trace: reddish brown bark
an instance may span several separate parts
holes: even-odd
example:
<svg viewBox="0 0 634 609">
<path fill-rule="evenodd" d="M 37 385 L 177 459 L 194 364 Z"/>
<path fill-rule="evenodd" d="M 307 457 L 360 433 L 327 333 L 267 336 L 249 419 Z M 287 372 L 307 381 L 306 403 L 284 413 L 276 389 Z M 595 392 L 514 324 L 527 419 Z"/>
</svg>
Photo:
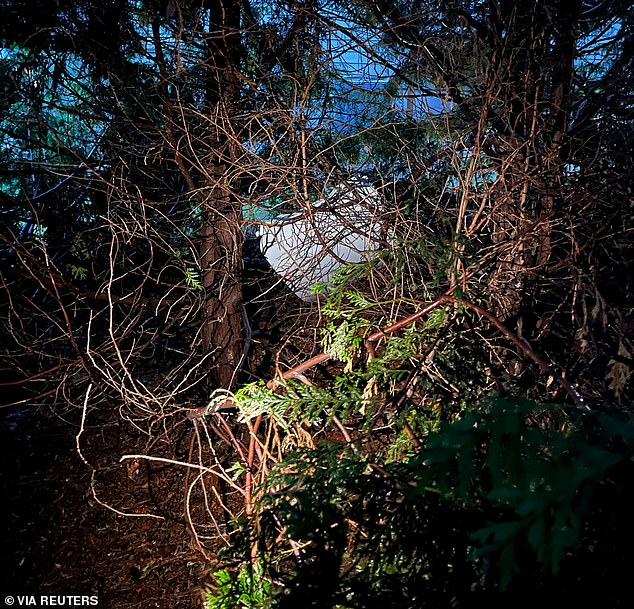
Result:
<svg viewBox="0 0 634 609">
<path fill-rule="evenodd" d="M 201 333 L 203 353 L 210 356 L 209 381 L 213 387 L 230 387 L 239 364 L 242 352 L 242 293 L 240 273 L 241 269 L 241 233 L 240 229 L 241 209 L 237 204 L 231 202 L 231 194 L 228 189 L 218 186 L 211 189 L 210 196 L 203 202 L 200 247 L 199 253 L 205 299 L 202 315 Z"/>
<path fill-rule="evenodd" d="M 235 169 L 236 149 L 239 141 L 235 127 L 241 87 L 240 63 L 241 47 L 241 0 L 211 0 L 205 4 L 209 9 L 209 23 L 206 66 L 208 71 L 207 99 L 209 132 L 208 141 L 211 152 L 206 170 L 205 183 L 199 196 L 201 216 L 199 256 L 205 300 L 203 308 L 201 333 L 203 353 L 209 357 L 209 383 L 211 388 L 232 386 L 242 356 L 242 305 L 241 272 L 242 266 L 241 203 L 235 192 L 231 177 L 236 175 Z"/>
</svg>

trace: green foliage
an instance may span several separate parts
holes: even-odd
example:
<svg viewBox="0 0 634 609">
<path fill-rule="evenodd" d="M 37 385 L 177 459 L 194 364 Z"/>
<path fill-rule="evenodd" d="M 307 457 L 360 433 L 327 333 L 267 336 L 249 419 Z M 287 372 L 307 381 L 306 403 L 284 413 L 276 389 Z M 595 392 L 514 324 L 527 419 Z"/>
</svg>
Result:
<svg viewBox="0 0 634 609">
<path fill-rule="evenodd" d="M 424 606 L 443 606 L 448 598 L 454 598 L 454 606 L 472 606 L 474 589 L 494 595 L 507 588 L 516 573 L 547 571 L 553 578 L 584 542 L 584 527 L 596 498 L 620 463 L 630 467 L 634 451 L 634 430 L 626 419 L 568 411 L 556 405 L 541 405 L 522 399 L 490 399 L 455 422 L 444 424 L 429 432 L 424 449 L 400 461 L 378 462 L 347 447 L 326 443 L 288 456 L 267 478 L 268 491 L 259 502 L 257 524 L 262 547 L 266 547 L 282 586 L 275 596 L 278 607 L 290 607 L 304 595 L 322 599 L 313 606 L 413 608 Z M 299 560 L 287 562 L 292 547 L 301 548 Z M 495 565 L 495 571 L 486 572 L 487 564 Z"/>
<path fill-rule="evenodd" d="M 352 367 L 352 358 L 357 355 L 363 342 L 363 336 L 370 324 L 369 320 L 346 316 L 339 323 L 327 326 L 324 340 L 329 345 L 328 353 L 348 363 L 346 369 L 326 388 L 292 379 L 279 382 L 275 389 L 268 389 L 262 381 L 245 385 L 236 392 L 235 399 L 242 419 L 247 420 L 263 414 L 270 417 L 283 429 L 295 421 L 312 426 L 317 423 L 328 424 L 335 415 L 343 420 L 354 420 L 360 429 L 366 429 L 370 423 L 378 405 L 387 400 L 399 382 L 403 380 L 411 369 L 411 362 L 420 357 L 431 337 L 435 336 L 447 323 L 446 312 L 442 309 L 433 312 L 420 328 L 414 323 L 400 335 L 394 334 L 385 336 L 380 352 L 366 362 L 360 361 Z M 434 376 L 430 371 L 430 378 L 433 382 Z"/>
<path fill-rule="evenodd" d="M 441 424 L 442 418 L 442 410 L 440 406 L 440 402 L 436 402 L 427 407 L 421 405 L 417 407 L 412 407 L 401 415 L 402 421 L 400 419 L 396 424 L 397 429 L 401 429 L 397 433 L 385 452 L 384 460 L 388 463 L 395 461 L 400 461 L 414 456 L 417 452 L 416 448 L 414 447 L 410 436 L 402 427 L 405 420 L 417 438 L 426 438 L 438 430 Z"/>
<path fill-rule="evenodd" d="M 603 420 L 586 421 L 579 415 L 570 415 L 557 406 L 540 406 L 523 399 L 501 399 L 490 400 L 477 410 L 468 413 L 459 421 L 430 436 L 424 455 L 427 481 L 444 494 L 463 500 L 475 500 L 496 517 L 473 532 L 472 538 L 478 543 L 477 556 L 496 554 L 503 588 L 510 583 L 513 573 L 520 569 L 517 559 L 517 548 L 529 548 L 540 564 L 555 574 L 567 552 L 579 542 L 581 524 L 586 501 L 593 491 L 592 486 L 625 456 L 608 448 L 611 437 L 601 425 Z M 618 430 L 629 438 L 628 452 L 634 451 L 634 436 L 628 426 Z M 589 437 L 589 432 L 598 433 L 598 438 Z"/>
<path fill-rule="evenodd" d="M 235 395 L 235 401 L 238 407 L 242 420 L 248 420 L 261 415 L 267 415 L 281 427 L 285 427 L 288 421 L 287 414 L 289 409 L 292 405 L 292 400 L 267 388 L 263 381 L 247 384 L 237 391 Z"/>
<path fill-rule="evenodd" d="M 73 279 L 78 280 L 86 280 L 88 273 L 88 269 L 82 266 L 71 265 L 69 265 L 69 269 L 71 273 Z"/>
<path fill-rule="evenodd" d="M 227 569 L 218 570 L 214 574 L 216 590 L 207 596 L 208 609 L 263 609 L 270 606 L 271 596 L 271 586 L 264 576 L 264 570 L 260 562 L 242 565 L 236 573 Z"/>
<path fill-rule="evenodd" d="M 335 415 L 345 420 L 351 417 L 360 418 L 368 423 L 377 403 L 377 396 L 364 393 L 367 377 L 361 374 L 350 374 L 337 377 L 331 388 L 325 389 L 293 380 L 287 380 L 274 390 L 269 389 L 262 383 L 248 384 L 236 392 L 235 399 L 242 419 L 246 420 L 262 414 L 269 416 L 282 428 L 287 428 L 291 423 L 298 422 L 309 425 L 329 423 Z"/>
<path fill-rule="evenodd" d="M 81 234 L 77 234 L 74 239 L 70 250 L 70 254 L 79 260 L 83 262 L 89 261 L 91 258 L 91 253 L 85 240 Z"/>
<path fill-rule="evenodd" d="M 324 335 L 322 341 L 325 352 L 329 354 L 332 358 L 341 361 L 351 361 L 355 355 L 357 355 L 363 343 L 364 338 L 363 334 L 367 332 L 368 325 L 368 321 L 360 318 L 346 319 L 337 324 L 331 320 L 323 331 Z"/>
<path fill-rule="evenodd" d="M 430 603 L 444 590 L 458 587 L 463 574 L 470 573 L 462 585 L 472 582 L 476 571 L 458 556 L 468 539 L 461 529 L 461 509 L 445 500 L 432 490 L 425 496 L 408 492 L 415 480 L 402 464 L 376 465 L 352 451 L 325 444 L 316 449 L 291 455 L 279 469 L 272 473 L 270 482 L 275 491 L 264 497 L 259 510 L 259 525 L 269 547 L 275 547 L 273 555 L 279 557 L 291 539 L 301 550 L 301 557 L 284 577 L 284 589 L 280 594 L 277 607 L 301 606 L 301 598 L 312 598 L 313 606 L 366 607 L 418 607 L 423 597 Z M 279 535 L 281 528 L 285 541 L 276 547 L 269 545 Z M 446 569 L 448 563 L 456 565 L 455 569 Z"/>
<path fill-rule="evenodd" d="M 350 363 L 358 353 L 372 324 L 365 314 L 376 308 L 379 303 L 370 300 L 360 291 L 349 289 L 348 284 L 365 276 L 371 271 L 371 267 L 365 263 L 344 266 L 336 272 L 333 280 L 328 285 L 331 290 L 329 297 L 324 308 L 324 314 L 328 321 L 322 332 L 322 342 L 325 351 L 334 359 Z"/>
<path fill-rule="evenodd" d="M 185 282 L 187 286 L 191 288 L 200 291 L 204 290 L 202 284 L 199 270 L 194 268 L 190 266 L 184 266 L 185 278 Z"/>
<path fill-rule="evenodd" d="M 360 262 L 346 265 L 336 270 L 328 282 L 319 282 L 314 285 L 314 293 L 321 293 L 328 289 L 329 291 L 329 296 L 327 309 L 331 311 L 337 311 L 345 292 L 350 290 L 349 286 L 355 282 L 369 277 L 376 264 L 376 258 L 372 261 Z M 375 252 L 376 256 L 380 256 L 381 252 Z"/>
</svg>

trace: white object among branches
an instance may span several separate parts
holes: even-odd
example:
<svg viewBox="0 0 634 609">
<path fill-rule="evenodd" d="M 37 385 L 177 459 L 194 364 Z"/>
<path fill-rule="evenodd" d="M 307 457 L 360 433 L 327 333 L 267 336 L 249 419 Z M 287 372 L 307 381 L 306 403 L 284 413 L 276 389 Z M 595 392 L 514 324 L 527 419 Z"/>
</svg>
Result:
<svg viewBox="0 0 634 609">
<path fill-rule="evenodd" d="M 368 260 L 372 250 L 377 249 L 379 242 L 379 192 L 372 186 L 348 182 L 339 185 L 324 199 L 317 201 L 306 211 L 276 217 L 274 225 L 263 225 L 259 226 L 260 247 L 263 254 L 271 265 L 298 297 L 305 301 L 316 299 L 313 289 L 315 283 L 328 281 L 336 270 L 347 264 Z"/>
</svg>

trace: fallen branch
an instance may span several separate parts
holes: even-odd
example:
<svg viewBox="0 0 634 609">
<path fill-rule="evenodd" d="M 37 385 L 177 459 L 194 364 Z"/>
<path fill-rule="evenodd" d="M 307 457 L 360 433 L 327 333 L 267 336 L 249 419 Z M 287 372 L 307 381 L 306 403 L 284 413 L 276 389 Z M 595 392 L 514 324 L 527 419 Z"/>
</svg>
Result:
<svg viewBox="0 0 634 609">
<path fill-rule="evenodd" d="M 556 370 L 551 366 L 538 354 L 534 350 L 528 342 L 514 333 L 492 314 L 476 304 L 457 298 L 449 292 L 444 294 L 422 309 L 385 329 L 375 332 L 365 340 L 366 345 L 371 347 L 382 338 L 399 330 L 411 324 L 425 316 L 438 307 L 448 303 L 459 305 L 472 310 L 488 320 L 492 324 L 509 340 L 515 345 L 545 373 L 549 374 L 562 388 L 572 400 L 577 407 L 590 410 L 577 390 Z M 317 355 L 292 368 L 281 375 L 282 379 L 296 378 L 307 370 L 331 359 L 330 355 L 324 352 Z M 273 389 L 279 379 L 273 379 L 266 384 L 269 389 Z"/>
<path fill-rule="evenodd" d="M 589 411 L 590 409 L 578 391 L 556 370 L 545 361 L 531 346 L 526 340 L 518 336 L 508 328 L 495 316 L 478 305 L 451 295 L 452 289 L 439 297 L 415 313 L 401 320 L 382 330 L 377 331 L 365 339 L 366 348 L 373 350 L 374 343 L 391 334 L 417 321 L 439 307 L 446 304 L 458 305 L 472 310 L 488 320 L 492 324 L 510 341 L 515 345 L 545 373 L 549 374 L 560 386 L 572 400 L 576 406 Z M 267 382 L 267 388 L 273 389 L 278 385 L 280 380 L 293 379 L 301 379 L 304 372 L 333 358 L 330 354 L 323 352 L 306 360 Z M 206 406 L 188 411 L 188 418 L 200 418 L 210 413 L 210 408 Z M 232 398 L 228 398 L 221 405 L 215 404 L 215 410 L 233 407 L 234 403 Z"/>
<path fill-rule="evenodd" d="M 451 293 L 445 293 L 434 301 L 415 313 L 401 320 L 382 330 L 377 331 L 365 339 L 367 343 L 373 344 L 388 335 L 393 333 L 425 316 L 435 309 L 442 305 L 457 300 L 449 294 Z M 330 360 L 332 357 L 330 354 L 323 352 L 284 372 L 281 376 L 282 379 L 297 378 L 298 375 L 315 366 Z M 270 389 L 274 388 L 278 379 L 272 379 L 266 385 Z"/>
</svg>

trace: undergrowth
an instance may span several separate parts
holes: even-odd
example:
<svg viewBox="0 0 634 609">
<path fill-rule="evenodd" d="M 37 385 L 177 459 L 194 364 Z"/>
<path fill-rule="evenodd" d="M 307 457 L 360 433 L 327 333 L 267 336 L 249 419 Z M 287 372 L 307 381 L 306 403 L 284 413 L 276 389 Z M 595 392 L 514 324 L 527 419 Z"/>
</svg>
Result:
<svg viewBox="0 0 634 609">
<path fill-rule="evenodd" d="M 431 283 L 404 281 L 398 300 L 380 297 L 381 273 L 403 277 L 407 254 L 381 254 L 380 262 L 346 267 L 330 286 L 324 312 L 322 344 L 330 364 L 327 376 L 302 374 L 244 385 L 233 398 L 240 422 L 270 421 L 268 436 L 286 448 L 275 452 L 263 436 L 258 441 L 267 464 L 254 489 L 253 510 L 237 521 L 226 561 L 234 567 L 217 572 L 218 592 L 210 597 L 211 608 L 242 607 L 372 609 L 471 607 L 482 602 L 491 607 L 522 606 L 561 591 L 572 602 L 586 602 L 597 576 L 614 583 L 614 553 L 628 552 L 634 542 L 628 514 L 634 480 L 634 430 L 627 416 L 565 404 L 555 377 L 521 359 L 532 346 L 509 331 L 498 335 L 457 298 L 416 317 L 415 312 L 430 298 Z M 614 606 L 627 606 L 629 592 L 622 582 L 611 589 Z M 522 364 L 518 373 L 498 362 L 502 348 Z M 413 321 L 391 332 L 391 324 L 410 315 Z M 292 444 L 298 428 L 311 441 Z M 527 395 L 545 396 L 545 400 L 528 399 Z"/>
</svg>

